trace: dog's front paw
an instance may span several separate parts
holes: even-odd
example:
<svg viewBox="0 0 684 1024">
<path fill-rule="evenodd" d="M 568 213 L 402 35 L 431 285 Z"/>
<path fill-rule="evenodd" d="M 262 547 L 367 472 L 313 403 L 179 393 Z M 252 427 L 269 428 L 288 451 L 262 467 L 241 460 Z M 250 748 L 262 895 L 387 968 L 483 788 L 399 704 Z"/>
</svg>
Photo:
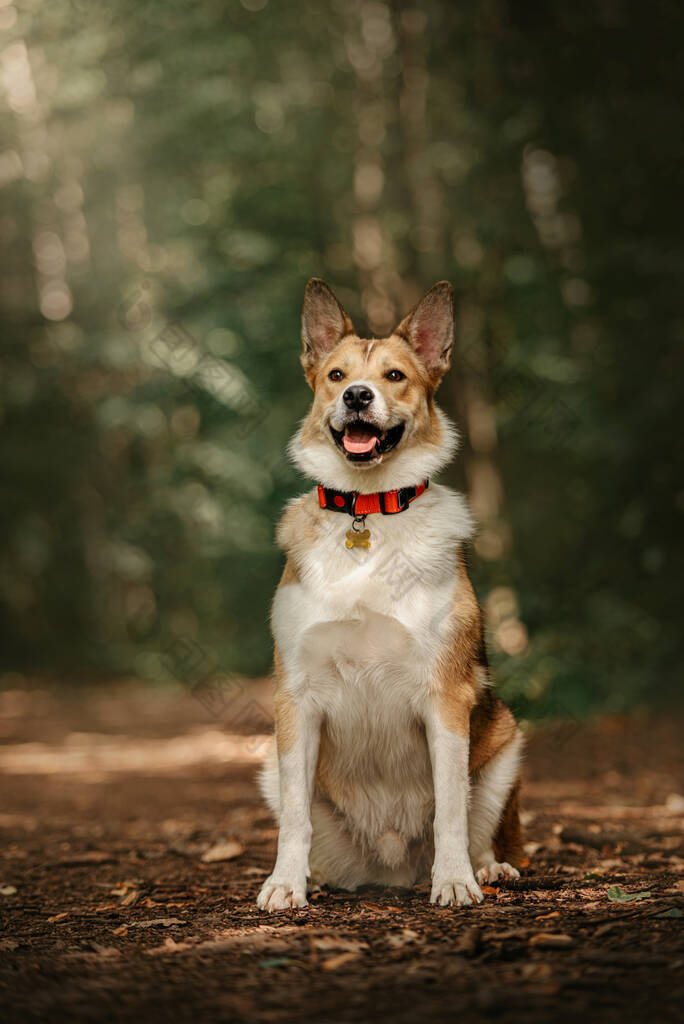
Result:
<svg viewBox="0 0 684 1024">
<path fill-rule="evenodd" d="M 259 909 L 274 912 L 307 906 L 306 891 L 306 881 L 293 883 L 279 880 L 272 875 L 264 883 L 256 901 Z"/>
<path fill-rule="evenodd" d="M 476 876 L 477 880 L 481 885 L 490 884 L 500 879 L 510 880 L 519 878 L 520 874 L 518 870 L 506 862 L 500 862 L 492 861 L 479 868 L 476 872 Z"/>
<path fill-rule="evenodd" d="M 434 874 L 430 902 L 442 906 L 469 906 L 475 903 L 480 903 L 485 899 L 473 875 L 471 874 L 461 877 L 445 877 Z"/>
</svg>

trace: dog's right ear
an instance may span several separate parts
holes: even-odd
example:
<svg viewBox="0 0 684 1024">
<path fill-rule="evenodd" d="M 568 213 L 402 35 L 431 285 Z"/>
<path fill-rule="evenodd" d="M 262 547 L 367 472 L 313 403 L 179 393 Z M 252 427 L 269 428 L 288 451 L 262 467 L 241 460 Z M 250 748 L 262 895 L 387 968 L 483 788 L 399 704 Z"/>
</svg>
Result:
<svg viewBox="0 0 684 1024">
<path fill-rule="evenodd" d="M 316 278 L 311 278 L 306 286 L 302 315 L 302 352 L 301 361 L 308 378 L 345 335 L 353 332 L 352 322 L 331 290 L 323 280 Z"/>
</svg>

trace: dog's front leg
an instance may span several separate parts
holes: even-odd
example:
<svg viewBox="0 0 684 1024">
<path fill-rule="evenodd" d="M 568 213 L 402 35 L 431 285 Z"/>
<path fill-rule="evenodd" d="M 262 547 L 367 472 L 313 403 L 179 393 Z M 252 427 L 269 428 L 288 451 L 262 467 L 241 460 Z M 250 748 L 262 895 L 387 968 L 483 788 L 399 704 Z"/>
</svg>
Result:
<svg viewBox="0 0 684 1024">
<path fill-rule="evenodd" d="M 432 872 L 432 888 L 430 902 L 442 905 L 470 905 L 474 902 L 481 902 L 484 898 L 474 876 L 468 852 L 469 747 L 469 731 L 448 728 L 444 723 L 438 709 L 434 707 L 426 717 L 426 731 L 432 765 L 435 804 L 434 831 L 435 856 Z"/>
<path fill-rule="evenodd" d="M 307 905 L 306 894 L 312 831 L 311 818 L 311 804 L 320 737 L 320 714 L 307 700 L 297 703 L 282 693 L 276 701 L 276 739 L 278 750 L 278 759 L 280 802 L 279 834 L 276 863 L 272 873 L 265 882 L 257 899 L 258 908 L 273 912 Z"/>
</svg>

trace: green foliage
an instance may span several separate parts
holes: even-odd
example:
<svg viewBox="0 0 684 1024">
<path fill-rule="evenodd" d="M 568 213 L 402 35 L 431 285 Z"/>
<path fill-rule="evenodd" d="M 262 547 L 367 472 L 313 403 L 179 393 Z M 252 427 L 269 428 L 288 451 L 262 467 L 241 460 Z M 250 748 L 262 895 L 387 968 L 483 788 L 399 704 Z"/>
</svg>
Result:
<svg viewBox="0 0 684 1024">
<path fill-rule="evenodd" d="M 269 668 L 268 606 L 281 564 L 272 531 L 284 501 L 305 486 L 286 461 L 285 444 L 309 402 L 298 361 L 299 306 L 307 277 L 324 276 L 334 285 L 359 328 L 380 324 L 388 307 L 398 320 L 424 288 L 447 276 L 460 294 L 458 357 L 440 397 L 465 430 L 463 455 L 446 480 L 469 490 L 484 527 L 472 563 L 479 593 L 491 613 L 491 648 L 502 690 L 526 713 L 577 715 L 598 707 L 616 710 L 679 693 L 682 449 L 678 436 L 682 340 L 681 287 L 682 62 L 677 51 L 684 15 L 666 3 L 636 10 L 619 3 L 575 10 L 557 0 L 533 11 L 511 3 L 424 3 L 419 10 L 379 0 L 282 6 L 266 0 L 196 4 L 20 0 L 6 17 L 0 60 L 0 235 L 2 295 L 0 626 L 3 670 L 169 675 L 165 653 L 178 637 L 190 638 L 222 670 L 257 673 Z"/>
<path fill-rule="evenodd" d="M 612 902 L 617 902 L 621 903 L 638 901 L 650 898 L 652 894 L 650 891 L 632 892 L 627 892 L 618 885 L 612 885 L 607 890 L 607 897 Z"/>
</svg>

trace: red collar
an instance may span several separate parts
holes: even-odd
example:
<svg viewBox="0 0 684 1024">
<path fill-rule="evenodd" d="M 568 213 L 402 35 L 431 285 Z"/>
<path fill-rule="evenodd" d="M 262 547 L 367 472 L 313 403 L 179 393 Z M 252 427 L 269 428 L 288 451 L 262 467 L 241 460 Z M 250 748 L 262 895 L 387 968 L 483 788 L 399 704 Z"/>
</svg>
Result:
<svg viewBox="0 0 684 1024">
<path fill-rule="evenodd" d="M 363 516 L 373 513 L 380 513 L 384 515 L 394 514 L 406 510 L 414 499 L 424 493 L 430 482 L 426 480 L 418 486 L 370 494 L 363 494 L 355 491 L 351 492 L 341 492 L 318 484 L 318 496 L 320 508 L 342 512 L 355 516 Z"/>
</svg>

